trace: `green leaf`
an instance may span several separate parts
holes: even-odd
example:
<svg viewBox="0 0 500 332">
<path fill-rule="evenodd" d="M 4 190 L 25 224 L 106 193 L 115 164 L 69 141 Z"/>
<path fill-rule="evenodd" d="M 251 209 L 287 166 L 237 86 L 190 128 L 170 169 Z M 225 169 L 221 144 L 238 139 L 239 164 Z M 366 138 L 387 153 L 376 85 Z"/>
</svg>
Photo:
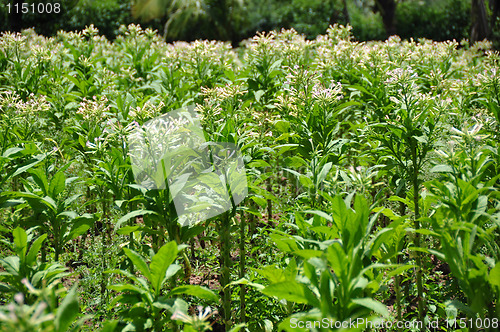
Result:
<svg viewBox="0 0 500 332">
<path fill-rule="evenodd" d="M 334 271 L 338 275 L 344 275 L 344 271 L 349 268 L 348 267 L 346 255 L 343 250 L 341 244 L 335 241 L 327 250 L 327 258 L 330 265 Z"/>
<path fill-rule="evenodd" d="M 476 314 L 473 310 L 458 300 L 451 300 L 453 301 L 448 301 L 446 304 L 447 311 L 448 311 L 452 308 L 458 309 L 460 311 L 464 313 L 468 316 L 470 317 L 474 317 Z"/>
<path fill-rule="evenodd" d="M 46 155 L 44 153 L 43 155 L 37 156 L 33 159 L 30 160 L 23 164 L 23 166 L 19 167 L 15 170 L 10 173 L 4 178 L 2 182 L 5 182 L 7 179 L 12 178 L 26 171 L 39 163 L 45 159 Z"/>
<path fill-rule="evenodd" d="M 269 163 L 263 160 L 254 160 L 246 165 L 247 168 L 262 168 L 271 167 Z"/>
<path fill-rule="evenodd" d="M 35 262 L 39 251 L 43 242 L 47 237 L 47 234 L 43 234 L 35 240 L 31 246 L 29 251 L 26 257 L 26 264 L 30 266 Z"/>
<path fill-rule="evenodd" d="M 22 151 L 25 149 L 18 147 L 13 147 L 6 150 L 5 151 L 2 156 L 6 158 L 13 158 L 10 156 L 15 156 L 17 153 L 17 156 L 21 156 L 23 155 L 18 153 Z"/>
<path fill-rule="evenodd" d="M 267 204 L 267 200 L 264 198 L 260 196 L 256 196 L 254 195 L 249 198 L 251 199 L 262 208 L 266 206 Z"/>
<path fill-rule="evenodd" d="M 50 197 L 54 198 L 64 191 L 66 184 L 66 178 L 63 172 L 62 171 L 58 171 L 51 180 L 48 193 Z"/>
<path fill-rule="evenodd" d="M 247 326 L 245 323 L 241 323 L 232 327 L 229 331 L 230 332 L 238 332 L 242 329 Z M 264 324 L 266 324 L 266 328 L 265 331 L 272 331 L 272 323 L 268 320 L 264 320 Z M 269 322 L 271 325 L 271 329 L 268 328 Z"/>
<path fill-rule="evenodd" d="M 489 281 L 491 285 L 500 288 L 500 262 L 497 262 L 494 268 L 490 271 L 489 276 Z"/>
<path fill-rule="evenodd" d="M 76 292 L 76 286 L 74 286 L 68 293 L 63 300 L 57 311 L 54 323 L 57 332 L 66 332 L 75 319 L 79 313 L 79 307 L 78 300 Z"/>
<path fill-rule="evenodd" d="M 13 230 L 12 234 L 14 239 L 15 250 L 17 254 L 22 258 L 20 259 L 24 259 L 27 249 L 27 235 L 25 231 L 25 230 L 20 227 L 18 227 Z"/>
<path fill-rule="evenodd" d="M 103 326 L 100 331 L 101 332 L 112 332 L 117 331 L 117 329 L 119 321 L 118 320 L 115 320 L 111 321 L 107 321 Z"/>
<path fill-rule="evenodd" d="M 33 180 L 39 187 L 41 189 L 44 196 L 48 195 L 49 191 L 49 186 L 45 172 L 42 169 L 38 168 L 36 169 L 30 170 L 29 173 L 32 176 Z"/>
<path fill-rule="evenodd" d="M 333 222 L 333 217 L 328 214 L 322 211 L 316 210 L 306 210 L 301 212 L 308 214 L 313 214 L 323 218 L 330 222 Z"/>
<path fill-rule="evenodd" d="M 405 271 L 416 267 L 416 265 L 402 265 L 393 270 L 388 273 L 387 272 L 386 278 L 390 278 L 396 275 L 398 275 Z"/>
<path fill-rule="evenodd" d="M 389 312 L 386 306 L 383 304 L 371 298 L 360 298 L 358 299 L 353 299 L 352 302 L 365 307 L 374 311 L 379 314 L 380 314 L 385 317 L 389 317 Z"/>
<path fill-rule="evenodd" d="M 171 241 L 160 248 L 157 254 L 154 255 L 150 264 L 150 268 L 151 274 L 150 281 L 154 290 L 158 295 L 166 279 L 166 273 L 168 268 L 175 260 L 177 256 L 177 245 L 175 241 Z"/>
<path fill-rule="evenodd" d="M 132 262 L 134 265 L 143 275 L 145 277 L 151 282 L 152 277 L 149 269 L 146 263 L 142 257 L 137 253 L 134 251 L 127 248 L 123 248 L 124 251 L 127 256 Z"/>
<path fill-rule="evenodd" d="M 93 225 L 94 224 L 94 220 L 93 216 L 89 214 L 85 214 L 85 215 L 75 218 L 72 222 L 72 224 L 71 229 L 69 233 L 68 240 L 72 240 L 83 234 L 89 230 Z"/>
<path fill-rule="evenodd" d="M 265 91 L 263 90 L 257 90 L 259 91 L 254 91 L 254 96 L 256 101 L 259 102 L 260 102 L 261 97 L 265 94 Z"/>
<path fill-rule="evenodd" d="M 68 198 L 64 201 L 64 206 L 68 206 L 70 205 L 76 200 L 83 195 L 81 194 L 76 194 L 74 195 L 73 195 Z"/>
<path fill-rule="evenodd" d="M 138 225 L 134 226 L 126 226 L 121 228 L 116 231 L 117 234 L 122 235 L 128 235 L 131 233 L 139 230 L 143 228 L 142 227 Z"/>
<path fill-rule="evenodd" d="M 136 293 L 141 295 L 147 293 L 147 290 L 136 285 L 128 284 L 116 284 L 108 286 L 108 289 L 113 290 L 120 292 L 131 292 Z"/>
<path fill-rule="evenodd" d="M 171 278 L 173 276 L 180 270 L 181 270 L 181 266 L 177 264 L 171 264 L 168 268 L 166 272 L 165 279 L 167 280 Z"/>
<path fill-rule="evenodd" d="M 129 220 L 129 219 L 137 217 L 137 216 L 149 214 L 157 215 L 158 214 L 154 211 L 148 210 L 136 210 L 126 214 L 126 215 L 119 219 L 115 225 L 115 230 L 119 229 L 122 223 L 123 223 Z"/>
<path fill-rule="evenodd" d="M 180 294 L 184 294 L 198 297 L 199 298 L 215 302 L 218 301 L 218 297 L 214 292 L 209 289 L 208 288 L 196 285 L 187 285 L 183 286 L 180 286 L 175 288 L 171 291 L 168 293 L 168 297 L 173 297 Z"/>
<path fill-rule="evenodd" d="M 430 171 L 430 172 L 434 172 L 449 173 L 453 172 L 453 170 L 451 166 L 447 165 L 435 165 Z"/>
<path fill-rule="evenodd" d="M 319 257 L 321 256 L 323 252 L 319 250 L 309 249 L 303 249 L 295 251 L 292 253 L 294 254 L 305 259 L 307 259 L 315 257 Z"/>
<path fill-rule="evenodd" d="M 0 263 L 7 272 L 12 275 L 17 276 L 19 275 L 20 265 L 20 261 L 19 257 L 15 256 L 8 256 L 8 257 L 1 259 L 0 258 Z"/>
<path fill-rule="evenodd" d="M 285 281 L 273 284 L 272 284 L 263 289 L 262 293 L 269 296 L 273 296 L 293 302 L 306 304 L 318 307 L 320 303 L 314 294 L 306 285 L 292 281 Z"/>
<path fill-rule="evenodd" d="M 261 284 L 255 283 L 250 282 L 249 280 L 245 278 L 241 278 L 241 279 L 234 281 L 228 284 L 228 286 L 239 285 L 247 285 L 255 288 L 258 290 L 262 290 L 266 287 Z"/>
</svg>

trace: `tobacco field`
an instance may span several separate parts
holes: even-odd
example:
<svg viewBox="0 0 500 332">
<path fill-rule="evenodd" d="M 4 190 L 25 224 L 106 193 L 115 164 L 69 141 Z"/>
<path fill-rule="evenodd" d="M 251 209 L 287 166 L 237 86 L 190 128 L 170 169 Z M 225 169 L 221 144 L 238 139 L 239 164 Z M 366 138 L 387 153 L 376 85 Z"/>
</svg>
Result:
<svg viewBox="0 0 500 332">
<path fill-rule="evenodd" d="M 157 33 L 131 24 L 111 43 L 92 26 L 80 32 L 62 32 L 48 39 L 26 29 L 22 34 L 3 33 L 0 37 L 0 323 L 1 331 L 403 331 L 499 331 L 500 320 L 500 54 L 486 41 L 471 45 L 466 41 L 433 42 L 429 40 L 405 41 L 396 36 L 380 42 L 355 42 L 348 27 L 335 25 L 312 41 L 292 30 L 259 34 L 233 49 L 229 43 L 205 41 L 165 43 Z M 135 181 L 127 135 L 151 120 L 191 104 L 198 116 L 207 142 L 232 144 L 238 148 L 245 169 L 246 193 L 241 202 L 210 218 L 194 223 L 180 224 L 174 200 L 183 184 L 150 189 Z"/>
</svg>

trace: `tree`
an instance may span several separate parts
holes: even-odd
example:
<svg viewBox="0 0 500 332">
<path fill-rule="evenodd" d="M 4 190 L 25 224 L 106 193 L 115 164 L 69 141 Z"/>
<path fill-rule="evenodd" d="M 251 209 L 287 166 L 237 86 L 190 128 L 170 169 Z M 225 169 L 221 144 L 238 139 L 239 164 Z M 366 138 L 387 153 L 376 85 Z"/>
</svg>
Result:
<svg viewBox="0 0 500 332">
<path fill-rule="evenodd" d="M 472 0 L 471 7 L 471 31 L 470 40 L 471 44 L 485 39 L 489 39 L 493 37 L 492 33 L 495 27 L 496 20 L 500 13 L 500 0 L 489 0 L 489 11 L 487 5 L 484 0 Z M 489 13 L 491 13 L 489 17 L 488 16 Z"/>
<path fill-rule="evenodd" d="M 143 0 L 139 0 L 132 6 L 132 13 L 135 18 L 140 18 L 146 21 L 157 18 L 167 18 L 164 31 L 165 38 L 177 38 L 187 31 L 192 31 L 193 27 L 203 32 L 202 38 L 211 38 L 231 41 L 234 45 L 238 39 L 237 26 L 237 22 L 241 15 L 239 15 L 244 4 L 244 0 Z"/>
<path fill-rule="evenodd" d="M 471 20 L 472 26 L 470 40 L 471 44 L 484 39 L 488 38 L 490 34 L 490 30 L 488 24 L 488 20 L 486 12 L 486 8 L 484 0 L 472 0 L 471 15 Z"/>
<path fill-rule="evenodd" d="M 336 1 L 333 1 L 333 6 L 334 10 L 332 12 L 330 16 L 329 23 L 329 25 L 333 25 L 337 23 L 341 22 L 346 25 L 350 23 L 350 19 L 346 0 L 342 0 L 342 11 L 341 15 L 337 9 L 336 10 L 337 5 Z"/>
<path fill-rule="evenodd" d="M 397 0 L 375 0 L 375 11 L 380 12 L 386 32 L 387 36 L 388 37 L 396 34 L 396 25 L 395 16 L 397 4 Z"/>
<path fill-rule="evenodd" d="M 23 0 L 13 0 L 12 2 L 12 6 L 10 9 L 9 21 L 10 27 L 10 31 L 15 32 L 20 32 L 22 28 L 22 9 L 21 11 Z"/>
</svg>

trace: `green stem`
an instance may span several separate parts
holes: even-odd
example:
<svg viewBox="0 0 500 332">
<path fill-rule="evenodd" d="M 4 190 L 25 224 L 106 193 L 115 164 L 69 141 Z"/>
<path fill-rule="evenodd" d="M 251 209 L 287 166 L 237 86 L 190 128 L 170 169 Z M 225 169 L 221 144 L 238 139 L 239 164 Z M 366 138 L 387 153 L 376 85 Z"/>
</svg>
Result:
<svg viewBox="0 0 500 332">
<path fill-rule="evenodd" d="M 231 320 L 231 294 L 230 289 L 228 286 L 230 282 L 230 271 L 231 263 L 230 250 L 231 246 L 230 231 L 230 222 L 229 211 L 223 214 L 220 224 L 219 238 L 220 242 L 221 259 L 220 263 L 221 267 L 221 275 L 220 282 L 222 290 L 222 309 L 224 324 L 226 328 L 226 331 L 229 331 L 232 325 Z"/>
<path fill-rule="evenodd" d="M 267 201 L 268 223 L 270 223 L 272 219 L 272 201 L 273 200 L 269 199 Z M 266 181 L 267 183 L 267 189 L 268 193 L 272 193 L 272 189 L 271 176 L 269 176 Z M 271 170 L 269 167 L 269 172 L 271 172 Z"/>
<path fill-rule="evenodd" d="M 240 242 L 239 246 L 240 256 L 239 265 L 240 269 L 239 274 L 239 279 L 244 278 L 245 274 L 245 254 L 246 256 L 245 247 L 245 224 L 244 220 L 240 220 Z M 245 298 L 246 292 L 245 285 L 240 285 L 240 322 L 245 324 L 246 320 L 245 307 L 246 307 Z"/>
<path fill-rule="evenodd" d="M 417 268 L 416 275 L 417 291 L 418 311 L 418 315 L 419 319 L 425 327 L 425 312 L 423 294 L 422 267 L 422 263 L 421 254 L 418 250 L 416 253 L 416 262 Z M 420 225 L 419 196 L 419 183 L 418 176 L 416 146 L 412 150 L 414 159 L 413 160 L 413 197 L 415 212 L 414 226 L 416 231 L 420 229 Z M 421 246 L 421 241 L 420 234 L 416 232 L 415 237 L 415 246 L 420 249 Z"/>
<path fill-rule="evenodd" d="M 401 275 L 400 276 L 399 274 L 395 276 L 395 283 L 396 301 L 397 319 L 398 321 L 402 321 L 401 291 L 401 284 L 402 280 Z M 400 201 L 400 214 L 402 217 L 405 213 L 406 208 L 404 203 Z M 403 245 L 401 246 L 398 245 L 397 250 L 398 253 L 402 250 L 399 250 L 405 247 L 405 242 L 403 237 Z M 401 264 L 401 255 L 397 254 L 397 264 Z M 398 331 L 402 331 L 402 327 L 398 327 Z"/>
</svg>

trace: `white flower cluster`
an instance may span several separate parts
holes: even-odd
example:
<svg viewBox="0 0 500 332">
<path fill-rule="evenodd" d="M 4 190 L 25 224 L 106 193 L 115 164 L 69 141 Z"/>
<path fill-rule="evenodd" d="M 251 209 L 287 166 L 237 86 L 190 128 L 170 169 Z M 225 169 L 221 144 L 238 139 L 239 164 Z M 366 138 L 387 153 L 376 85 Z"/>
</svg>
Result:
<svg viewBox="0 0 500 332">
<path fill-rule="evenodd" d="M 11 116 L 13 115 L 17 117 L 25 117 L 36 116 L 40 112 L 46 111 L 50 109 L 50 105 L 45 96 L 39 95 L 30 94 L 26 101 L 23 101 L 15 92 L 7 91 L 0 94 L 0 114 L 8 114 Z"/>
<path fill-rule="evenodd" d="M 106 117 L 109 110 L 108 100 L 106 96 L 102 96 L 98 99 L 95 95 L 91 101 L 83 97 L 83 100 L 80 104 L 80 106 L 76 113 L 82 116 L 84 120 L 92 122 L 101 122 Z"/>
</svg>

